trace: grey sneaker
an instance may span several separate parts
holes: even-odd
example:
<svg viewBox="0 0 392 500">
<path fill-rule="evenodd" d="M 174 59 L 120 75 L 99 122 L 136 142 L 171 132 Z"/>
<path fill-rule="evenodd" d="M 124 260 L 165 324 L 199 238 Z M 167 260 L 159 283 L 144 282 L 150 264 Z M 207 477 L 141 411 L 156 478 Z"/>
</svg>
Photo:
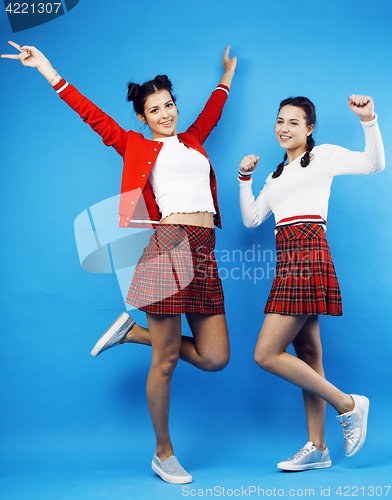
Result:
<svg viewBox="0 0 392 500">
<path fill-rule="evenodd" d="M 284 461 L 278 463 L 277 468 L 282 470 L 291 471 L 300 471 L 312 469 L 330 468 L 332 463 L 329 454 L 328 447 L 323 452 L 317 449 L 312 442 L 308 441 L 302 449 L 294 456 Z"/>
<path fill-rule="evenodd" d="M 124 312 L 118 317 L 115 321 L 105 332 L 100 338 L 93 348 L 90 354 L 94 357 L 98 356 L 102 352 L 112 347 L 119 345 L 121 341 L 135 324 L 135 322 L 128 314 Z"/>
<path fill-rule="evenodd" d="M 369 400 L 364 396 L 352 394 L 350 395 L 354 400 L 355 406 L 353 410 L 343 414 L 336 416 L 336 418 L 343 428 L 345 451 L 346 456 L 351 457 L 358 453 L 365 441 L 367 430 L 367 422 L 369 407 Z"/>
<path fill-rule="evenodd" d="M 184 484 L 192 482 L 192 476 L 184 470 L 182 466 L 179 463 L 176 457 L 172 455 L 162 462 L 155 452 L 152 462 L 152 469 L 165 481 L 174 484 Z"/>
</svg>

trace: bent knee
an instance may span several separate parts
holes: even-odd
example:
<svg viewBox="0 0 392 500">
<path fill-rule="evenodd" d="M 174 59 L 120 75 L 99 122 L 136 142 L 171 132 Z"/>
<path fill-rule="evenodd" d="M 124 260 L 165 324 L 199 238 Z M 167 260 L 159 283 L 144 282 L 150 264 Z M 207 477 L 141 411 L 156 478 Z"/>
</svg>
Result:
<svg viewBox="0 0 392 500">
<path fill-rule="evenodd" d="M 275 358 L 269 353 L 266 352 L 259 349 L 256 349 L 254 355 L 254 359 L 257 365 L 261 368 L 268 372 L 273 373 L 275 369 Z"/>
<path fill-rule="evenodd" d="M 222 355 L 217 357 L 209 358 L 205 358 L 203 367 L 204 371 L 215 372 L 221 371 L 226 367 L 229 362 L 230 356 L 229 354 L 225 355 Z"/>
<path fill-rule="evenodd" d="M 318 344 L 304 343 L 295 343 L 294 346 L 297 357 L 305 362 L 310 365 L 314 363 L 322 360 L 323 353 L 321 344 L 317 345 Z"/>
</svg>

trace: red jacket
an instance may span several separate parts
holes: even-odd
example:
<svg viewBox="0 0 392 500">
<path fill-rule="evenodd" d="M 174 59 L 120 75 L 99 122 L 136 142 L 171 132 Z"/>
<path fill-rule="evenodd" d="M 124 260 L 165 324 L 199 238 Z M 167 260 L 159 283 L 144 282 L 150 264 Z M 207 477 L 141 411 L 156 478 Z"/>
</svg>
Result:
<svg viewBox="0 0 392 500">
<path fill-rule="evenodd" d="M 146 139 L 143 135 L 131 130 L 127 132 L 122 128 L 110 117 L 85 97 L 72 85 L 62 79 L 54 88 L 62 99 L 79 114 L 82 119 L 95 131 L 100 135 L 105 145 L 114 147 L 117 152 L 123 157 L 123 170 L 119 211 L 120 219 L 119 223 L 120 227 L 156 227 L 161 218 L 148 178 L 151 170 L 164 143 Z M 200 152 L 208 159 L 208 156 L 202 145 L 219 120 L 228 95 L 228 87 L 219 84 L 207 102 L 203 110 L 193 124 L 183 133 L 178 134 L 178 139 L 187 146 Z M 217 188 L 215 174 L 210 162 L 210 184 L 216 213 L 214 217 L 215 224 L 221 229 L 221 222 L 217 198 Z"/>
</svg>

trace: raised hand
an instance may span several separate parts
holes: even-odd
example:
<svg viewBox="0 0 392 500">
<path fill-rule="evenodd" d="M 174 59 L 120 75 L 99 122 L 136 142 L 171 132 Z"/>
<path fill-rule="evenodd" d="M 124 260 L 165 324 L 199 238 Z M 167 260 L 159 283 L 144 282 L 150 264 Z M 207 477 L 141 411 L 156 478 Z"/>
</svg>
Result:
<svg viewBox="0 0 392 500">
<path fill-rule="evenodd" d="M 222 84 L 230 88 L 233 76 L 234 76 L 235 69 L 237 64 L 237 58 L 235 55 L 232 59 L 229 56 L 230 45 L 228 45 L 225 50 L 224 52 L 223 59 L 223 64 L 225 72 L 220 82 Z"/>
<path fill-rule="evenodd" d="M 224 52 L 223 59 L 223 65 L 226 73 L 231 71 L 234 73 L 237 63 L 237 57 L 235 56 L 230 59 L 229 55 L 230 45 L 230 43 L 226 48 Z"/>
<path fill-rule="evenodd" d="M 362 121 L 370 121 L 375 117 L 374 110 L 374 105 L 373 100 L 370 96 L 354 95 L 354 94 L 349 97 L 348 101 L 348 105 L 353 113 L 361 118 Z"/>
<path fill-rule="evenodd" d="M 257 166 L 259 160 L 259 156 L 251 155 L 249 155 L 244 157 L 239 166 L 239 168 L 240 172 L 245 174 L 254 172 Z"/>
<path fill-rule="evenodd" d="M 40 73 L 45 77 L 52 86 L 56 85 L 61 79 L 56 70 L 55 71 L 47 58 L 36 47 L 27 45 L 21 46 L 11 41 L 7 42 L 19 51 L 19 54 L 2 54 L 0 58 L 5 58 L 19 60 L 25 67 L 37 68 Z"/>
<path fill-rule="evenodd" d="M 20 46 L 14 42 L 10 41 L 8 43 L 20 52 L 19 54 L 2 54 L 0 58 L 6 58 L 10 59 L 19 60 L 25 67 L 39 68 L 46 59 L 43 53 L 36 48 L 32 46 L 26 46 L 28 45 Z"/>
</svg>

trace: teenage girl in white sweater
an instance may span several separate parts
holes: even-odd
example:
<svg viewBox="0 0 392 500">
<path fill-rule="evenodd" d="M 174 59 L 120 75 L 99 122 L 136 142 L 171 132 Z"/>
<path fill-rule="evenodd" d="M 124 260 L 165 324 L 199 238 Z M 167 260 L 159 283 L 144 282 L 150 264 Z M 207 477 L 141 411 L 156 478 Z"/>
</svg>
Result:
<svg viewBox="0 0 392 500">
<path fill-rule="evenodd" d="M 324 435 L 326 401 L 335 408 L 344 433 L 346 456 L 354 456 L 360 449 L 365 441 L 369 400 L 363 396 L 345 394 L 326 380 L 324 376 L 318 314 L 342 315 L 340 291 L 325 234 L 330 187 L 334 176 L 348 174 L 367 174 L 379 172 L 385 168 L 384 150 L 372 99 L 366 96 L 352 95 L 348 102 L 351 111 L 359 117 L 365 133 L 366 145 L 365 152 L 353 152 L 337 146 L 327 144 L 314 147 L 312 135 L 316 119 L 314 106 L 307 98 L 299 97 L 287 99 L 281 102 L 275 127 L 276 138 L 287 153 L 275 172 L 269 175 L 257 199 L 253 196 L 251 174 L 258 164 L 259 156 L 247 155 L 240 164 L 240 206 L 244 225 L 249 228 L 258 226 L 273 213 L 276 221 L 277 262 L 275 279 L 264 311 L 266 315 L 255 349 L 255 361 L 262 368 L 302 388 L 306 412 L 309 440 L 296 455 L 278 464 L 280 470 L 300 470 L 331 467 L 331 462 Z M 291 342 L 297 356 L 285 352 Z"/>
</svg>

